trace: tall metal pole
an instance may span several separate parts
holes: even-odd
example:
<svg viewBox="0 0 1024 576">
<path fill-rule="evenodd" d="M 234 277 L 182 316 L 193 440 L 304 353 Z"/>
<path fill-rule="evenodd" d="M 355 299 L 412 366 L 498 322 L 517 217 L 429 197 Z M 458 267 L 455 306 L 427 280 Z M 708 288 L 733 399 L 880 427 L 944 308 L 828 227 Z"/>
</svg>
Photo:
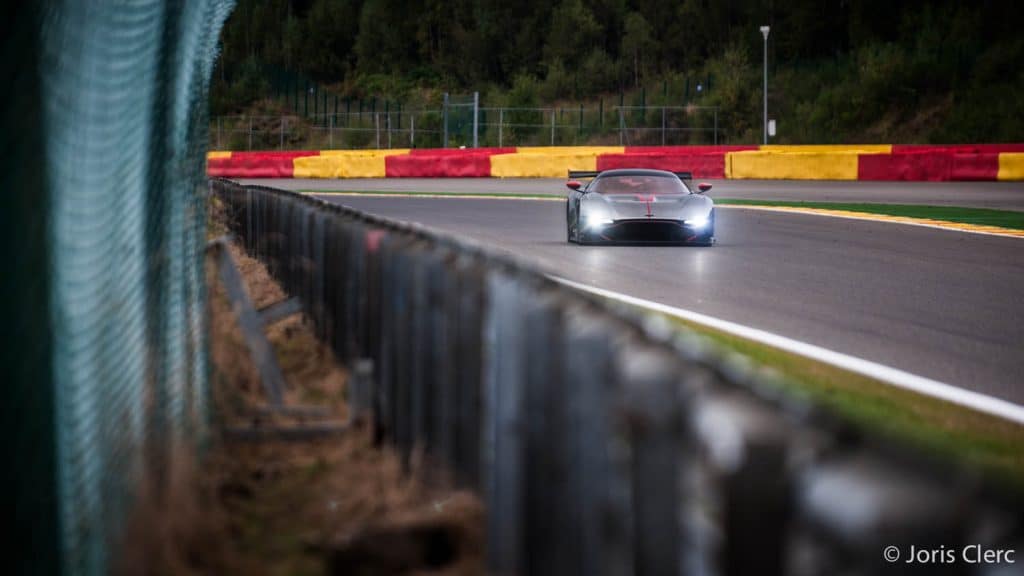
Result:
<svg viewBox="0 0 1024 576">
<path fill-rule="evenodd" d="M 769 26 L 759 27 L 764 39 L 764 68 L 763 85 L 763 142 L 766 146 L 768 142 L 768 125 L 767 102 L 767 42 L 770 30 Z"/>
</svg>

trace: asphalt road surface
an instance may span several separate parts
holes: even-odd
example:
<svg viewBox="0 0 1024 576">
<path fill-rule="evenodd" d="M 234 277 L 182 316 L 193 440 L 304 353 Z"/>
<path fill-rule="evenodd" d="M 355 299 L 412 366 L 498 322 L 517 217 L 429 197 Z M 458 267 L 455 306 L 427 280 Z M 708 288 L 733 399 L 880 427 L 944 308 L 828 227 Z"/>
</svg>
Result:
<svg viewBox="0 0 1024 576">
<path fill-rule="evenodd" d="M 759 328 L 1018 403 L 1024 403 L 1024 240 L 902 225 L 720 207 L 717 220 L 718 243 L 715 247 L 577 246 L 565 243 L 564 203 L 531 200 L 323 196 L 330 201 L 395 219 L 417 222 L 437 230 L 466 237 L 536 264 L 543 270 L 573 280 Z M 885 190 L 896 190 L 902 203 L 928 189 L 904 184 L 866 185 L 806 183 L 781 196 L 821 187 L 845 198 L 855 194 L 874 199 Z M 1003 205 L 1021 205 L 1008 191 L 1021 195 L 1020 187 L 979 186 L 973 198 Z M 536 181 L 487 180 L 479 191 L 518 188 L 533 192 L 542 186 Z M 745 183 L 729 183 L 728 196 L 786 188 L 786 184 L 773 183 L 747 188 Z M 951 197 L 954 186 L 941 186 L 940 198 Z M 430 181 L 434 188 L 453 189 L 449 182 Z M 376 181 L 384 187 L 397 181 Z M 307 188 L 300 180 L 292 188 Z"/>
<path fill-rule="evenodd" d="M 858 202 L 912 204 L 953 205 L 1024 211 L 1024 182 L 851 182 L 827 181 L 725 180 L 706 180 L 714 186 L 709 196 L 722 198 L 833 202 Z M 566 191 L 564 179 L 476 178 L 433 179 L 402 178 L 398 179 L 354 179 L 336 180 L 314 179 L 280 179 L 240 180 L 240 182 L 258 184 L 293 190 L 353 191 L 414 191 L 539 194 L 564 195 Z"/>
</svg>

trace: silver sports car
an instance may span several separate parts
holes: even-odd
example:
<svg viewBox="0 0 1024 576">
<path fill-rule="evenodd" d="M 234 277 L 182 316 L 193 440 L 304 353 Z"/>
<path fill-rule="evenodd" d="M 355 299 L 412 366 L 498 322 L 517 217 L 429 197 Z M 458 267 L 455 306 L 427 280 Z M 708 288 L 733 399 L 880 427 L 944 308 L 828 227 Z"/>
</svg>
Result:
<svg viewBox="0 0 1024 576">
<path fill-rule="evenodd" d="M 708 246 L 714 244 L 714 204 L 711 198 L 703 195 L 712 185 L 705 183 L 699 184 L 695 192 L 687 185 L 692 179 L 690 173 L 643 169 L 616 169 L 598 172 L 569 171 L 567 210 L 567 240 L 581 244 L 602 243 L 659 243 L 692 244 Z M 579 179 L 591 179 L 585 185 Z"/>
</svg>

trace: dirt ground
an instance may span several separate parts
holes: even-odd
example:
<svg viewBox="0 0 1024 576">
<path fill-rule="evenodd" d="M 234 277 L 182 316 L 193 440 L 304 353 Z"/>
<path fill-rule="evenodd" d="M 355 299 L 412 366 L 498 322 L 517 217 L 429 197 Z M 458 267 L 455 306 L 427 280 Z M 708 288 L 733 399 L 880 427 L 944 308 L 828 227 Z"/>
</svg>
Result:
<svg viewBox="0 0 1024 576">
<path fill-rule="evenodd" d="M 207 265 L 215 431 L 212 446 L 202 459 L 194 487 L 173 512 L 168 528 L 154 531 L 161 542 L 138 545 L 125 573 L 214 575 L 425 574 L 461 575 L 483 573 L 483 509 L 476 495 L 450 488 L 436 473 L 414 465 L 412 473 L 403 473 L 397 453 L 386 446 L 374 447 L 367 424 L 359 425 L 327 439 L 312 441 L 243 441 L 227 438 L 218 431 L 255 425 L 293 425 L 302 423 L 256 413 L 253 408 L 265 403 L 259 379 L 213 266 Z M 329 406 L 333 421 L 346 421 L 346 373 L 326 346 L 316 340 L 306 318 L 295 314 L 266 330 L 287 381 L 286 403 Z M 260 263 L 231 246 L 232 253 L 244 277 L 254 305 L 259 308 L 281 300 L 286 296 Z"/>
</svg>

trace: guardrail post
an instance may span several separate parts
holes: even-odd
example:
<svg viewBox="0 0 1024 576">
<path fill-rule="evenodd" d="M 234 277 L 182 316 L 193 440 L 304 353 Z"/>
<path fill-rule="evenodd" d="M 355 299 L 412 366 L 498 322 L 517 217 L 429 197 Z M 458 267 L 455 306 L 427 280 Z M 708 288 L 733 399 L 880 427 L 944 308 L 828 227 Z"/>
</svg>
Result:
<svg viewBox="0 0 1024 576">
<path fill-rule="evenodd" d="M 409 386 L 409 443 L 411 448 L 428 451 L 430 434 L 428 424 L 432 413 L 430 401 L 433 393 L 433 382 L 431 376 L 433 363 L 432 350 L 430 295 L 429 290 L 429 267 L 433 256 L 421 246 L 416 246 L 410 253 L 409 271 L 410 289 L 410 312 L 407 318 L 408 330 L 410 337 L 410 350 L 408 388 Z"/>
<path fill-rule="evenodd" d="M 898 471 L 894 459 L 854 453 L 849 455 L 836 455 L 808 468 L 804 473 L 797 498 L 807 545 L 804 556 L 810 559 L 807 568 L 822 573 L 854 569 L 864 573 L 963 574 L 971 572 L 960 557 L 966 544 L 995 543 L 991 538 L 999 534 L 998 521 L 973 534 L 968 533 L 979 526 L 969 521 L 983 514 L 983 504 L 970 501 L 970 490 L 958 485 L 957 478 L 908 473 L 906 469 Z M 912 546 L 920 550 L 952 550 L 955 556 L 954 563 L 929 561 L 917 564 L 909 563 Z M 896 547 L 896 556 L 887 557 L 888 547 Z"/>
<path fill-rule="evenodd" d="M 696 413 L 696 424 L 700 439 L 708 454 L 712 471 L 709 501 L 718 503 L 722 520 L 720 549 L 710 558 L 726 576 L 739 576 L 753 573 L 772 575 L 785 573 L 785 545 L 791 514 L 790 508 L 791 480 L 787 467 L 787 437 L 792 434 L 780 415 L 772 412 L 759 402 L 738 393 L 718 393 L 700 400 Z"/>
<path fill-rule="evenodd" d="M 391 238 L 385 238 L 378 247 L 379 292 L 377 299 L 376 314 L 378 321 L 378 329 L 376 342 L 378 350 L 375 366 L 377 370 L 377 380 L 375 404 L 374 437 L 379 444 L 386 436 L 394 436 L 393 407 L 393 390 L 395 375 L 395 351 L 394 316 L 398 307 L 396 300 L 395 258 L 391 248 Z"/>
<path fill-rule="evenodd" d="M 529 291 L 520 309 L 524 319 L 525 341 L 525 389 L 523 409 L 523 423 L 525 427 L 525 449 L 523 479 L 523 573 L 539 575 L 550 574 L 555 575 L 566 574 L 564 562 L 557 562 L 569 543 L 563 539 L 568 533 L 563 513 L 560 524 L 555 519 L 560 508 L 564 510 L 564 499 L 569 497 L 565 488 L 568 458 L 564 448 L 566 439 L 564 347 L 561 301 L 550 292 L 533 285 L 524 287 Z"/>
<path fill-rule="evenodd" d="M 523 416 L 525 332 L 521 312 L 520 279 L 504 272 L 492 272 L 487 281 L 489 298 L 485 334 L 486 360 L 482 396 L 481 443 L 483 491 L 487 514 L 488 569 L 493 573 L 522 574 L 526 567 L 523 562 L 523 477 L 525 444 Z"/>
<path fill-rule="evenodd" d="M 367 358 L 362 358 L 354 362 L 349 383 L 349 412 L 348 416 L 350 425 L 364 422 L 366 418 L 372 414 L 373 378 L 373 361 Z"/>
<path fill-rule="evenodd" d="M 679 401 L 679 364 L 666 352 L 648 346 L 632 345 L 619 354 L 624 412 L 620 417 L 629 440 L 633 518 L 634 568 L 637 574 L 652 575 L 656 574 L 675 575 L 680 572 L 680 479 L 681 475 L 679 454 L 683 445 L 680 422 L 682 407 Z"/>
<path fill-rule="evenodd" d="M 460 480 L 470 487 L 481 489 L 481 413 L 484 358 L 484 313 L 488 300 L 486 292 L 486 274 L 482 265 L 470 256 L 464 255 L 455 260 L 458 268 L 457 336 L 457 364 L 459 368 L 456 380 L 455 451 Z"/>
<path fill-rule="evenodd" d="M 615 351 L 614 335 L 616 327 L 606 320 L 578 307 L 567 313 L 565 352 L 566 356 L 564 400 L 567 432 L 564 448 L 566 461 L 565 500 L 560 512 L 552 520 L 565 534 L 555 565 L 565 567 L 564 574 L 613 575 L 633 573 L 632 528 L 632 506 L 627 462 L 629 445 L 613 432 L 614 407 L 619 390 L 618 375 L 614 365 Z"/>
</svg>

